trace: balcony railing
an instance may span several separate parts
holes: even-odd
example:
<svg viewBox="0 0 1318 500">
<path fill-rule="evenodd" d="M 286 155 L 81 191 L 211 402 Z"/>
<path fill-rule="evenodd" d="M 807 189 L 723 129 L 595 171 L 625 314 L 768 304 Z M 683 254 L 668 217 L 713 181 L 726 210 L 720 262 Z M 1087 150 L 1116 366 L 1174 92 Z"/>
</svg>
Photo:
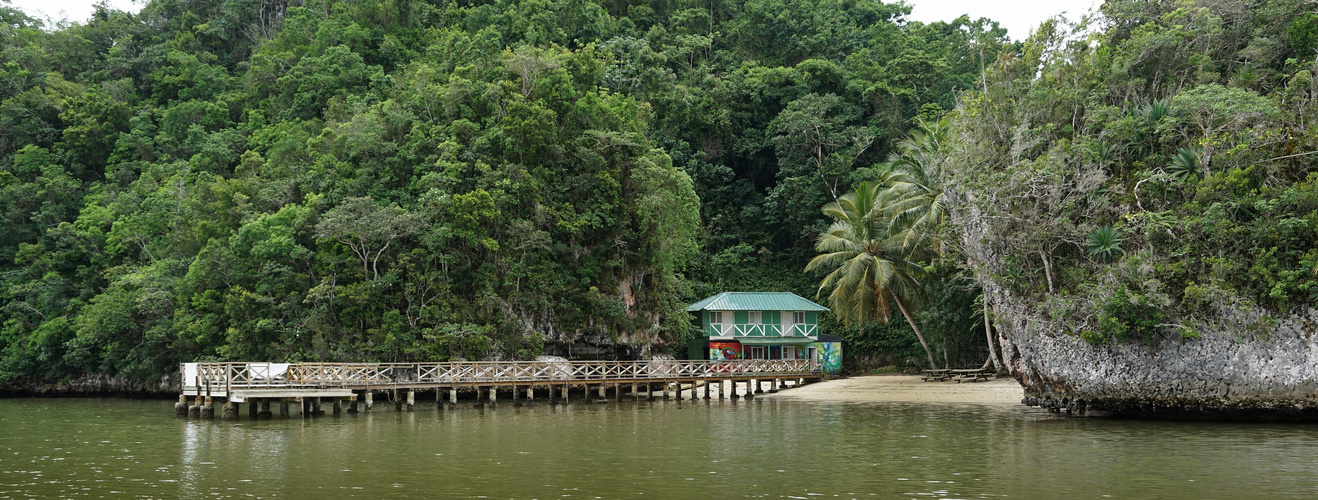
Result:
<svg viewBox="0 0 1318 500">
<path fill-rule="evenodd" d="M 767 324 L 724 324 L 715 326 L 715 331 L 721 332 L 721 337 L 815 337 L 817 333 L 817 324 L 797 324 L 789 325 Z"/>
</svg>

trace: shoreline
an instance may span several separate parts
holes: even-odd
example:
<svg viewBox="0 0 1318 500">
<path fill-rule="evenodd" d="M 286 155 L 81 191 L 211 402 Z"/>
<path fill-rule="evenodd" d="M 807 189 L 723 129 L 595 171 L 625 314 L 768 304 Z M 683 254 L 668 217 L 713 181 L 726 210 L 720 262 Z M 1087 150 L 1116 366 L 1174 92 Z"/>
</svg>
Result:
<svg viewBox="0 0 1318 500">
<path fill-rule="evenodd" d="M 868 403 L 957 403 L 980 404 L 1021 404 L 1025 393 L 1013 377 L 1001 377 L 987 381 L 958 383 L 951 381 L 923 382 L 919 375 L 881 374 L 849 377 L 817 382 L 771 394 L 766 392 L 755 397 L 790 401 Z M 177 397 L 177 389 L 165 391 L 147 390 L 125 390 L 121 387 L 108 390 L 102 387 L 58 387 L 44 386 L 37 390 L 8 388 L 0 389 L 0 399 L 55 397 L 91 398 L 170 399 Z M 737 388 L 743 395 L 747 388 L 743 383 Z"/>
<path fill-rule="evenodd" d="M 1012 377 L 1001 377 L 986 381 L 957 383 L 953 381 L 924 382 L 919 375 L 883 374 L 879 375 L 866 375 L 818 382 L 772 394 L 756 395 L 762 397 L 785 400 L 818 402 L 893 403 L 961 403 L 984 404 L 1020 404 L 1024 398 L 1023 387 Z"/>
</svg>

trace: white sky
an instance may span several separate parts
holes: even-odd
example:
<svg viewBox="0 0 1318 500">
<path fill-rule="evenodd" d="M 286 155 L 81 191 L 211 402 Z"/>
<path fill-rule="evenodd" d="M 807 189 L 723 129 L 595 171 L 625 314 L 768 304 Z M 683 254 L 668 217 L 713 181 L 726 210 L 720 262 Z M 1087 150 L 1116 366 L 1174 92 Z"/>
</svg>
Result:
<svg viewBox="0 0 1318 500">
<path fill-rule="evenodd" d="M 926 22 L 949 21 L 967 13 L 971 19 L 986 17 L 995 21 L 1008 30 L 1008 36 L 1014 40 L 1024 40 L 1041 22 L 1062 12 L 1066 12 L 1066 18 L 1075 21 L 1092 9 L 1100 4 L 1102 0 L 1018 0 L 1012 1 L 990 0 L 907 0 L 907 4 L 912 6 L 911 20 Z"/>
<path fill-rule="evenodd" d="M 926 22 L 954 19 L 962 14 L 969 14 L 971 18 L 987 17 L 997 21 L 1008 30 L 1008 35 L 1013 39 L 1023 39 L 1042 21 L 1063 11 L 1067 12 L 1070 19 L 1076 19 L 1096 5 L 1101 0 L 1018 0 L 1014 1 L 992 0 L 906 0 L 913 8 L 911 19 Z M 93 11 L 94 2 L 87 0 L 11 0 L 13 5 L 37 17 L 47 17 L 54 21 L 66 18 L 73 21 L 81 21 L 87 19 Z M 135 4 L 133 0 L 106 0 L 112 8 L 129 11 L 137 11 L 145 0 L 140 0 Z"/>
<path fill-rule="evenodd" d="M 28 15 L 41 19 L 48 19 L 55 23 L 65 18 L 71 21 L 86 21 L 94 11 L 93 7 L 96 2 L 92 0 L 10 0 L 11 5 L 25 11 Z M 133 12 L 140 10 L 141 6 L 136 4 L 131 0 L 107 0 L 107 4 L 112 8 Z"/>
</svg>

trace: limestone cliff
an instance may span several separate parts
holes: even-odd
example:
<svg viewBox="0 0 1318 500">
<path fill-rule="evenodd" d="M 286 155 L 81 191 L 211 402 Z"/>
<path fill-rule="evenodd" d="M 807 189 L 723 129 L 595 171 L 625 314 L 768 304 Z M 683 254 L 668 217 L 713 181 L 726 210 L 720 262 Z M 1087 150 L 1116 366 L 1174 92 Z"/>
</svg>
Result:
<svg viewBox="0 0 1318 500">
<path fill-rule="evenodd" d="M 1092 345 L 1032 308 L 1000 287 L 991 288 L 991 301 L 1007 367 L 1025 390 L 1025 404 L 1067 411 L 1104 410 L 1124 415 L 1181 418 L 1216 418 L 1262 420 L 1318 420 L 1318 310 L 1311 308 L 1280 320 L 1265 332 L 1253 330 L 1263 313 L 1256 311 L 1237 311 L 1219 325 L 1200 329 L 1201 338 L 1182 339 L 1171 334 L 1146 343 Z"/>
</svg>

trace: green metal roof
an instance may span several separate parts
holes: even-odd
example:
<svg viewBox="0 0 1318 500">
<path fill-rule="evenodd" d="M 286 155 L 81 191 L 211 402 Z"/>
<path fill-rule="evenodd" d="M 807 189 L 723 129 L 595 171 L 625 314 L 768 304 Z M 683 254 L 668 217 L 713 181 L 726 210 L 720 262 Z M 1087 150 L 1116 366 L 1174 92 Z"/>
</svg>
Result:
<svg viewBox="0 0 1318 500">
<path fill-rule="evenodd" d="M 685 309 L 690 312 L 705 310 L 720 311 L 828 311 L 829 309 L 790 292 L 723 292 L 690 305 Z"/>
</svg>

